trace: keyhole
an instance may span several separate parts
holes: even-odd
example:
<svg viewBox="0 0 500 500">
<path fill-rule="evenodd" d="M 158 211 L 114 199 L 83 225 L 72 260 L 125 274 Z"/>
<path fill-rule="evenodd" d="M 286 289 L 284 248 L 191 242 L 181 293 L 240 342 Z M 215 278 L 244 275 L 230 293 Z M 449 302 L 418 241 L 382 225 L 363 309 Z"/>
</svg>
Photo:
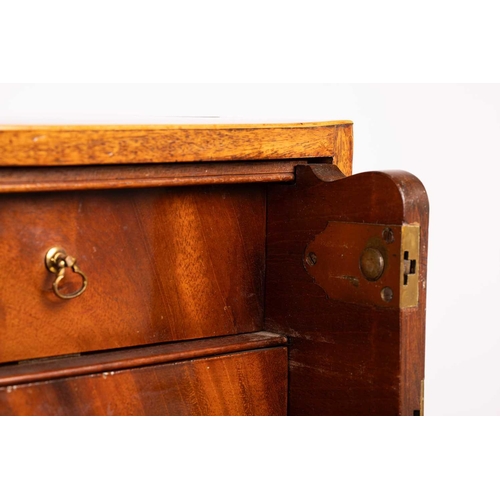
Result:
<svg viewBox="0 0 500 500">
<path fill-rule="evenodd" d="M 410 252 L 406 251 L 404 253 L 404 285 L 407 286 L 408 284 L 409 275 L 415 275 L 416 273 L 416 260 L 410 260 L 409 253 Z"/>
</svg>

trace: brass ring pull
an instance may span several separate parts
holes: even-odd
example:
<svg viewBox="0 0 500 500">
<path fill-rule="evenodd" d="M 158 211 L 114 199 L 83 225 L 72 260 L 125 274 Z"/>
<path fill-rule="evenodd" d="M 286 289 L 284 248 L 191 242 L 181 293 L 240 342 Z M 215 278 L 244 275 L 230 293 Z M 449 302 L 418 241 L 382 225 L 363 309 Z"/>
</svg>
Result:
<svg viewBox="0 0 500 500">
<path fill-rule="evenodd" d="M 57 297 L 66 300 L 77 298 L 84 293 L 88 285 L 88 281 L 86 276 L 76 264 L 76 259 L 68 255 L 64 249 L 59 247 L 52 247 L 47 253 L 45 259 L 45 265 L 49 271 L 57 275 L 57 277 L 52 286 L 53 290 Z M 66 268 L 71 268 L 73 272 L 81 276 L 83 281 L 81 289 L 71 294 L 64 294 L 60 292 L 59 287 L 65 276 Z"/>
</svg>

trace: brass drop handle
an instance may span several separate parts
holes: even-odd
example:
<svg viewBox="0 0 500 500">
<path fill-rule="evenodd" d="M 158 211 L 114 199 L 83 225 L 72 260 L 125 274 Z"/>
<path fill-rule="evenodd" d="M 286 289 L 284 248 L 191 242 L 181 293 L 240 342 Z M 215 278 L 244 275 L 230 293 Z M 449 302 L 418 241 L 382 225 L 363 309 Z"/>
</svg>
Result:
<svg viewBox="0 0 500 500">
<path fill-rule="evenodd" d="M 77 298 L 84 293 L 88 285 L 88 281 L 86 276 L 76 264 L 76 259 L 68 255 L 64 249 L 59 247 L 52 247 L 47 253 L 45 257 L 45 265 L 50 272 L 57 275 L 52 287 L 55 294 L 60 298 L 66 300 Z M 79 290 L 71 294 L 64 294 L 59 291 L 59 286 L 65 276 L 66 268 L 71 268 L 73 272 L 81 276 L 83 281 L 82 286 Z"/>
</svg>

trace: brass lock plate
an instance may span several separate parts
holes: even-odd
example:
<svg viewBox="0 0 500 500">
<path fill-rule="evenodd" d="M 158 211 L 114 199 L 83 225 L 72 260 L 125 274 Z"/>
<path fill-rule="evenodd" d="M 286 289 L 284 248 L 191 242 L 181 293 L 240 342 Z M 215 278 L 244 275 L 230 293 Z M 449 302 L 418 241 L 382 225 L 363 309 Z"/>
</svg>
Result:
<svg viewBox="0 0 500 500">
<path fill-rule="evenodd" d="M 307 247 L 304 256 L 304 267 L 318 285 L 322 287 L 330 299 L 359 304 L 372 305 L 385 308 L 401 308 L 416 307 L 418 303 L 420 225 L 389 225 L 339 222 L 329 222 L 327 228 L 315 237 Z"/>
</svg>

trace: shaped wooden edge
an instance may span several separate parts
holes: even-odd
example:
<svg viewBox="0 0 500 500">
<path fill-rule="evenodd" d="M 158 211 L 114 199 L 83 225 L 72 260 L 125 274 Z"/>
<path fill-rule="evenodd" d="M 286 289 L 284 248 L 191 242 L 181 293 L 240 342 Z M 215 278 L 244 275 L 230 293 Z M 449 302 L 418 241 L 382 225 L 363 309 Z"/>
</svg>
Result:
<svg viewBox="0 0 500 500">
<path fill-rule="evenodd" d="M 21 167 L 107 165 L 197 162 L 275 160 L 294 159 L 323 158 L 333 157 L 335 163 L 346 176 L 351 174 L 353 145 L 352 132 L 352 122 L 346 121 L 337 122 L 257 125 L 222 125 L 86 126 L 0 126 L 0 166 Z"/>
<path fill-rule="evenodd" d="M 88 353 L 75 356 L 45 359 L 0 366 L 0 387 L 4 387 L 70 377 L 156 365 L 238 352 L 282 346 L 286 345 L 287 341 L 286 337 L 268 332 L 251 333 L 197 340 L 184 341 L 144 347 L 128 348 L 98 353 Z"/>
</svg>

